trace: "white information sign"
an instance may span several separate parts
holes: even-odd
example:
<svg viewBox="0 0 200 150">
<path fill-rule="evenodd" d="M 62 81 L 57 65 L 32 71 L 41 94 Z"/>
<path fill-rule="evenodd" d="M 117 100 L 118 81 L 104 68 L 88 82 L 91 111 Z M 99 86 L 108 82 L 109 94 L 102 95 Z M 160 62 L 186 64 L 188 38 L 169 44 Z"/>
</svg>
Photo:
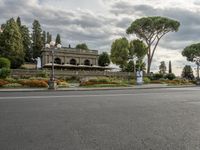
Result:
<svg viewBox="0 0 200 150">
<path fill-rule="evenodd" d="M 137 71 L 137 83 L 138 85 L 142 85 L 143 83 L 143 71 Z"/>
</svg>

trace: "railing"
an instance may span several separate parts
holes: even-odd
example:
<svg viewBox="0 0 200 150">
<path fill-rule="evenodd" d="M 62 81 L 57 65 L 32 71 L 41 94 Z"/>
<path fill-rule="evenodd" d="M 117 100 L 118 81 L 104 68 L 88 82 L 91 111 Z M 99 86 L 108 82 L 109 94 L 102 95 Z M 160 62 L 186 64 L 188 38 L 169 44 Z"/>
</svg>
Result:
<svg viewBox="0 0 200 150">
<path fill-rule="evenodd" d="M 86 54 L 93 54 L 98 55 L 98 50 L 89 50 L 77 49 L 73 48 L 75 49 L 71 48 L 67 48 L 63 47 L 62 49 L 58 50 L 58 52 L 63 52 L 61 51 L 66 52 L 73 53 Z M 49 49 L 45 49 L 45 51 L 51 51 Z"/>
<path fill-rule="evenodd" d="M 55 70 L 55 76 L 58 77 L 71 77 L 69 76 L 84 77 L 102 76 L 113 77 L 123 77 L 125 78 L 130 77 L 134 77 L 134 73 L 124 72 L 118 72 L 100 71 L 84 71 L 66 70 Z M 41 76 L 46 74 L 46 75 L 50 76 L 51 72 L 51 70 L 34 70 L 18 69 L 14 69 L 12 70 L 11 71 L 11 76 L 14 77 L 28 77 Z"/>
</svg>

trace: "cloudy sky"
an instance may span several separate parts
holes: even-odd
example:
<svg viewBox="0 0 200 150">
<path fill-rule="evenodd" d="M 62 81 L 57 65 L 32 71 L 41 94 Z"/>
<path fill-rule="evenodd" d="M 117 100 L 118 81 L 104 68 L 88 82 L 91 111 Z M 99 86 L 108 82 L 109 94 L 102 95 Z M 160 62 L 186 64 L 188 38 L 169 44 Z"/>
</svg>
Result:
<svg viewBox="0 0 200 150">
<path fill-rule="evenodd" d="M 61 33 L 62 44 L 66 46 L 70 44 L 74 46 L 78 43 L 86 42 L 90 48 L 99 50 L 99 54 L 104 51 L 110 52 L 110 48 L 113 41 L 118 38 L 124 36 L 131 40 L 135 38 L 135 36 L 130 36 L 126 35 L 125 30 L 135 19 L 146 16 L 164 16 L 178 20 L 181 24 L 179 31 L 176 33 L 169 33 L 162 39 L 158 48 L 157 49 L 153 62 L 152 70 L 156 71 L 161 61 L 165 61 L 167 65 L 171 59 L 174 72 L 179 75 L 184 65 L 189 63 L 181 56 L 181 52 L 185 46 L 195 43 L 200 41 L 200 0 L 126 0 L 0 0 L 0 24 L 4 23 L 8 18 L 20 16 L 23 23 L 31 28 L 33 20 L 36 19 L 40 21 L 43 30 L 51 32 L 55 38 L 56 33 Z"/>
</svg>

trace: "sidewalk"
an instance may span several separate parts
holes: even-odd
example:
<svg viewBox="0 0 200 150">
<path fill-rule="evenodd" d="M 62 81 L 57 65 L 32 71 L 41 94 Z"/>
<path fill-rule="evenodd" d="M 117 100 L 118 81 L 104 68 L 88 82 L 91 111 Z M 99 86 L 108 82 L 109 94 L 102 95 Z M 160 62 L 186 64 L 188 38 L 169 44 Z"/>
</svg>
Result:
<svg viewBox="0 0 200 150">
<path fill-rule="evenodd" d="M 196 87 L 196 85 L 187 85 L 173 86 L 169 86 L 165 84 L 147 84 L 143 85 L 136 85 L 128 87 L 109 87 L 93 88 L 76 87 L 68 88 L 60 88 L 55 91 L 86 91 L 103 90 L 120 90 L 137 89 L 151 89 L 168 88 L 181 88 L 192 87 Z M 46 88 L 21 88 L 17 89 L 19 88 L 6 89 L 2 88 L 1 90 L 0 88 L 0 92 L 32 92 L 45 91 L 49 92 L 47 91 L 53 91 Z"/>
</svg>

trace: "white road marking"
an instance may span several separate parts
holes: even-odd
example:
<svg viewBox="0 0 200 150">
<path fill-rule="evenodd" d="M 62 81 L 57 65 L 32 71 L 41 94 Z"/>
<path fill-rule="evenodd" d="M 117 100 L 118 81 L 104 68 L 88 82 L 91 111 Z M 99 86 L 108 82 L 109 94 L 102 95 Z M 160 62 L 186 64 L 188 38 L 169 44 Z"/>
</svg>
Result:
<svg viewBox="0 0 200 150">
<path fill-rule="evenodd" d="M 0 97 L 0 100 L 19 99 L 43 99 L 60 98 L 75 98 L 92 97 L 111 97 L 126 96 L 143 95 L 153 95 L 151 94 L 156 95 L 169 95 L 169 92 L 161 91 L 163 92 L 157 93 L 159 92 L 143 93 L 138 93 L 122 94 L 105 94 L 99 95 L 101 94 L 93 95 L 59 95 L 53 96 L 55 95 L 47 96 L 49 95 L 41 96 L 26 96 L 10 97 Z M 200 89 L 200 88 L 196 87 L 198 88 L 185 88 L 187 89 L 186 91 L 184 87 L 184 93 L 192 91 L 199 91 Z M 180 90 L 182 90 L 182 88 L 176 88 L 177 91 L 179 91 L 178 94 L 179 92 L 180 94 Z M 174 88 L 170 88 L 167 90 L 174 90 Z M 177 92 L 172 92 L 175 93 Z"/>
<path fill-rule="evenodd" d="M 78 98 L 82 97 L 80 98 L 85 97 L 112 97 L 123 96 L 127 96 L 142 95 L 157 94 L 161 94 L 161 93 L 133 93 L 131 94 L 112 94 L 96 95 L 64 95 L 52 96 L 54 95 L 50 96 L 28 96 L 12 97 L 0 97 L 0 100 L 13 99 L 41 99 L 56 98 Z M 162 93 L 162 95 L 163 94 L 165 93 Z"/>
</svg>

